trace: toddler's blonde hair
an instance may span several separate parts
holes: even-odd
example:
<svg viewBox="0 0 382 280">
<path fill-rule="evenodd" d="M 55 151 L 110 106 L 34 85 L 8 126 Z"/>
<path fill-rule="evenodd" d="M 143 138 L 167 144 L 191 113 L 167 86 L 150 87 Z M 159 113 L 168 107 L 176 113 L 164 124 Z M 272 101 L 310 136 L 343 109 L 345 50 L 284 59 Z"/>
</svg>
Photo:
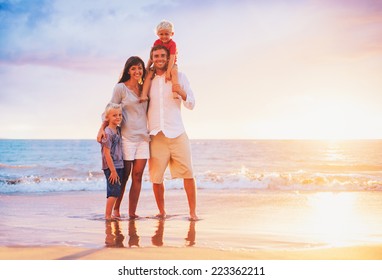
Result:
<svg viewBox="0 0 382 280">
<path fill-rule="evenodd" d="M 166 20 L 162 20 L 157 26 L 156 29 L 156 33 L 157 33 L 161 30 L 169 30 L 170 32 L 174 32 L 174 25 L 170 22 Z"/>
</svg>

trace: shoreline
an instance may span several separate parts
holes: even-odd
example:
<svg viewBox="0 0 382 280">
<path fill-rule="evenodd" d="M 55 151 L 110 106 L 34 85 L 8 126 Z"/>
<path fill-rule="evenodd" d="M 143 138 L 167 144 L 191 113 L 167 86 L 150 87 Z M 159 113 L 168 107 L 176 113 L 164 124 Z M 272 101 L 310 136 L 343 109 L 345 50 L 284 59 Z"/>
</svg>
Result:
<svg viewBox="0 0 382 280">
<path fill-rule="evenodd" d="M 195 247 L 185 248 L 163 247 L 153 248 L 105 248 L 92 249 L 80 247 L 57 247 L 53 246 L 43 247 L 0 247 L 0 260 L 382 260 L 382 243 L 374 246 L 356 246 L 329 248 L 301 249 L 297 250 L 259 250 L 250 252 L 237 250 L 222 250 L 207 248 Z"/>
</svg>

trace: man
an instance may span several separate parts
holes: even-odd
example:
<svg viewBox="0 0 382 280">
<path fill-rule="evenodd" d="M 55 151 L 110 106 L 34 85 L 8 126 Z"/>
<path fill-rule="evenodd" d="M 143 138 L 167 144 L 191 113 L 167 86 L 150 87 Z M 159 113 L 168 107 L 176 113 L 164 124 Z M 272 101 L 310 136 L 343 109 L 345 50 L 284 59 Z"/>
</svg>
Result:
<svg viewBox="0 0 382 280">
<path fill-rule="evenodd" d="M 158 45 L 153 47 L 150 53 L 150 57 L 153 62 L 155 71 L 153 80 L 152 80 L 149 94 L 150 98 L 148 113 L 148 124 L 151 137 L 149 167 L 150 179 L 153 184 L 153 189 L 156 201 L 159 211 L 158 218 L 166 218 L 164 195 L 164 174 L 167 166 L 169 166 L 172 178 L 182 178 L 188 201 L 190 214 L 190 220 L 197 220 L 196 207 L 196 185 L 193 173 L 191 154 L 190 143 L 183 124 L 181 114 L 181 102 L 187 108 L 193 110 L 195 103 L 194 95 L 184 74 L 179 73 L 179 84 L 172 85 L 171 81 L 166 81 L 166 72 L 169 59 L 169 52 L 166 47 Z M 178 98 L 174 100 L 172 92 L 178 93 Z"/>
</svg>

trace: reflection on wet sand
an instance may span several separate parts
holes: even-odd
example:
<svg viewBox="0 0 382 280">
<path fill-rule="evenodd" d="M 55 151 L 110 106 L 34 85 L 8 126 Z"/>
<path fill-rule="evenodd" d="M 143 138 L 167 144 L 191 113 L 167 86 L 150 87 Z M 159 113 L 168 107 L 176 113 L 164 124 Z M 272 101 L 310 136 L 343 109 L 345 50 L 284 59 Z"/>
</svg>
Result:
<svg viewBox="0 0 382 280">
<path fill-rule="evenodd" d="M 135 224 L 135 220 L 130 220 L 129 222 L 128 231 L 129 239 L 128 243 L 129 247 L 135 247 L 133 246 L 139 247 L 139 244 L 140 238 L 137 233 L 137 229 Z"/>
<path fill-rule="evenodd" d="M 124 246 L 123 242 L 125 238 L 121 231 L 120 224 L 120 223 L 121 222 L 112 220 L 113 221 L 105 221 L 105 235 L 106 233 L 105 241 L 106 247 L 110 247 L 119 248 L 124 247 Z"/>
<path fill-rule="evenodd" d="M 105 241 L 106 247 L 119 248 L 124 247 L 124 243 L 125 237 L 122 232 L 122 224 L 126 221 L 111 220 L 113 221 L 105 221 L 105 235 L 106 233 Z M 140 221 L 138 220 L 128 220 L 128 247 L 140 247 L 141 238 L 138 234 L 137 225 Z M 154 234 L 151 238 L 151 243 L 153 246 L 160 247 L 164 245 L 164 235 L 165 219 L 159 219 Z M 196 222 L 194 221 L 190 221 L 188 230 L 187 235 L 184 239 L 185 241 L 185 246 L 190 247 L 196 244 L 195 240 L 196 238 L 195 226 Z"/>
<path fill-rule="evenodd" d="M 159 219 L 161 220 L 158 220 L 157 230 L 155 232 L 154 237 L 153 235 L 151 239 L 152 241 L 152 245 L 156 246 L 158 247 L 163 246 L 164 225 L 165 221 L 164 219 Z"/>
<path fill-rule="evenodd" d="M 186 242 L 186 246 L 190 247 L 194 245 L 195 245 L 196 232 L 195 231 L 195 221 L 190 221 L 189 229 L 186 239 L 185 237 Z"/>
</svg>

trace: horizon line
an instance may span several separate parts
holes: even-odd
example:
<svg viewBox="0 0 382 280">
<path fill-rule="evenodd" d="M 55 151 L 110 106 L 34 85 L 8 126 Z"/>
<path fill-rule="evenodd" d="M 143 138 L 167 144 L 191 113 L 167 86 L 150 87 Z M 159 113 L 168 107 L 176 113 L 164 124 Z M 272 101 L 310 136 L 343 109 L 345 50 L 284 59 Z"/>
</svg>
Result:
<svg viewBox="0 0 382 280">
<path fill-rule="evenodd" d="M 366 140 L 377 141 L 382 140 L 382 138 L 188 138 L 191 140 L 231 140 L 236 141 L 240 140 L 257 141 L 359 141 Z M 92 140 L 97 141 L 96 139 L 90 138 L 1 138 L 0 136 L 0 140 L 36 140 L 40 141 L 43 140 L 62 141 L 66 140 L 70 141 L 79 140 Z"/>
</svg>

